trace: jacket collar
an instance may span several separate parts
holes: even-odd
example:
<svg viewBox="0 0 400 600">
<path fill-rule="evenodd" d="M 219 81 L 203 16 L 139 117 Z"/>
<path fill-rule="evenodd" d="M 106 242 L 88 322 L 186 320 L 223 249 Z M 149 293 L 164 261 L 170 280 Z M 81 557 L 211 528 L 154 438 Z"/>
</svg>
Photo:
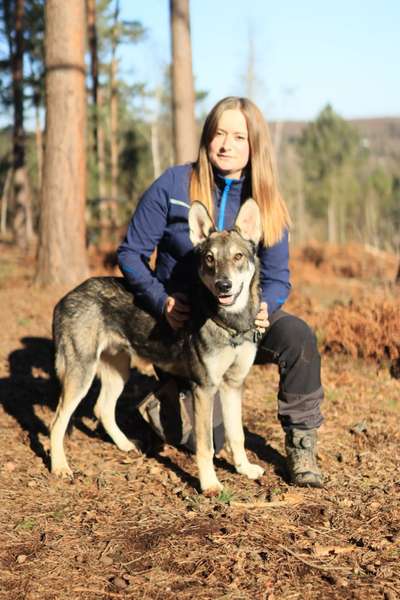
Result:
<svg viewBox="0 0 400 600">
<path fill-rule="evenodd" d="M 231 186 L 236 189 L 241 190 L 246 179 L 246 175 L 244 175 L 239 179 L 233 179 L 226 177 L 220 172 L 213 168 L 214 180 L 217 187 L 222 191 L 227 183 L 227 181 L 231 181 Z"/>
</svg>

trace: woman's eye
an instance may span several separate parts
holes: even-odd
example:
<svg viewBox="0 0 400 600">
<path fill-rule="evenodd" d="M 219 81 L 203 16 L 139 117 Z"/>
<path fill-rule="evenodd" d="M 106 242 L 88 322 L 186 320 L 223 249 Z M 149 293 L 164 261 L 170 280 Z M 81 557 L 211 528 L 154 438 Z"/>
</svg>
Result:
<svg viewBox="0 0 400 600">
<path fill-rule="evenodd" d="M 241 253 L 236 253 L 234 257 L 235 262 L 236 261 L 240 261 L 243 257 L 243 254 Z"/>
<path fill-rule="evenodd" d="M 212 254 L 207 254 L 206 256 L 206 260 L 207 264 L 212 265 L 214 262 L 214 258 Z"/>
</svg>

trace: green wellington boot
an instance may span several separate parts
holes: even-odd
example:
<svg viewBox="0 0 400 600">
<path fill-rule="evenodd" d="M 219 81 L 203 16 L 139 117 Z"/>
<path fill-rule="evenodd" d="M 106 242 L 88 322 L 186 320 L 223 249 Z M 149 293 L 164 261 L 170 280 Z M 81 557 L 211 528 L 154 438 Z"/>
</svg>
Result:
<svg viewBox="0 0 400 600">
<path fill-rule="evenodd" d="M 306 430 L 293 429 L 286 433 L 285 441 L 285 445 L 287 456 L 287 463 L 291 482 L 297 486 L 306 487 L 315 487 L 319 488 L 323 487 L 323 480 L 321 472 L 317 464 L 315 450 L 317 439 L 317 429 Z"/>
</svg>

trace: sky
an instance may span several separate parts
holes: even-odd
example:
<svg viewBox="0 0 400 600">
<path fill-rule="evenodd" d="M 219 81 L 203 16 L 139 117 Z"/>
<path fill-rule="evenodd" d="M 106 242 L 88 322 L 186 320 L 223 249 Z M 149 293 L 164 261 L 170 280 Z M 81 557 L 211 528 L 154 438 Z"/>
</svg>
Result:
<svg viewBox="0 0 400 600">
<path fill-rule="evenodd" d="M 228 95 L 249 95 L 245 77 L 251 47 L 254 56 L 255 76 L 252 99 L 257 103 L 269 120 L 313 120 L 328 102 L 344 118 L 400 116 L 400 0 L 233 0 L 190 0 L 193 70 L 197 89 L 207 91 L 208 95 L 201 108 L 207 112 L 221 98 Z M 121 0 L 121 18 L 140 21 L 147 30 L 146 40 L 136 45 L 126 46 L 120 49 L 121 69 L 130 80 L 145 82 L 150 89 L 161 84 L 163 71 L 170 60 L 169 0 L 151 0 L 143 1 Z"/>
</svg>

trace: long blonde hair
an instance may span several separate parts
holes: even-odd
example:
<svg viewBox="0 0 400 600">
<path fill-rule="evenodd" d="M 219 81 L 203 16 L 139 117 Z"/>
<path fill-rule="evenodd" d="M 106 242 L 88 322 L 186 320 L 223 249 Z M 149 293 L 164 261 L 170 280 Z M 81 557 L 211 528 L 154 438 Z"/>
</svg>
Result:
<svg viewBox="0 0 400 600">
<path fill-rule="evenodd" d="M 206 118 L 201 137 L 198 157 L 193 167 L 190 182 L 190 201 L 200 200 L 207 208 L 211 215 L 214 211 L 213 204 L 213 196 L 215 187 L 213 171 L 208 155 L 208 148 L 217 131 L 219 119 L 225 110 L 239 109 L 244 116 L 247 124 L 250 153 L 249 162 L 246 169 L 250 182 L 249 193 L 255 200 L 260 208 L 263 233 L 263 241 L 266 246 L 270 246 L 278 242 L 282 237 L 284 230 L 290 226 L 291 222 L 287 207 L 279 191 L 275 164 L 268 126 L 261 112 L 255 104 L 247 98 L 235 97 L 227 97 L 217 103 Z"/>
</svg>

